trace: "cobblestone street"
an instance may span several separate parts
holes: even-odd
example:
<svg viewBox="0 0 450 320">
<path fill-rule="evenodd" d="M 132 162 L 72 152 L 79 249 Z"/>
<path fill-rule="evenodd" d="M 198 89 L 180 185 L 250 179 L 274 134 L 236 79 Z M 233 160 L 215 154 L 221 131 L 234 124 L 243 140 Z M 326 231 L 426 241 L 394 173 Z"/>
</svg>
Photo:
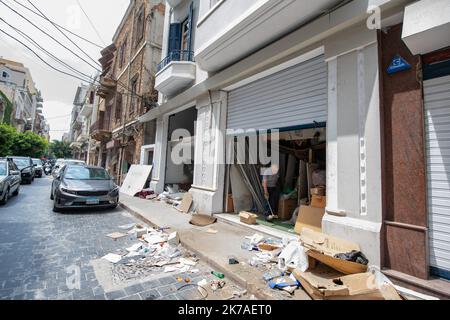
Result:
<svg viewBox="0 0 450 320">
<path fill-rule="evenodd" d="M 52 202 L 49 198 L 51 181 L 49 178 L 36 179 L 32 185 L 22 186 L 18 197 L 11 199 L 6 206 L 0 207 L 0 299 L 12 299 L 17 300 L 40 299 L 77 300 L 81 299 L 112 300 L 121 299 L 144 300 L 167 299 L 200 299 L 201 295 L 194 285 L 178 291 L 185 283 L 178 283 L 177 277 L 190 278 L 192 284 L 210 276 L 211 269 L 200 262 L 196 267 L 200 272 L 193 274 L 153 274 L 148 277 L 136 279 L 132 282 L 113 284 L 107 272 L 102 276 L 102 268 L 110 272 L 111 264 L 99 258 L 109 253 L 115 253 L 119 250 L 136 243 L 136 239 L 130 236 L 114 241 L 105 235 L 118 231 L 118 226 L 139 222 L 133 216 L 121 209 L 97 212 L 81 211 L 62 214 L 52 212 Z M 81 271 L 80 289 L 70 290 L 65 282 L 73 273 L 74 266 Z"/>
</svg>

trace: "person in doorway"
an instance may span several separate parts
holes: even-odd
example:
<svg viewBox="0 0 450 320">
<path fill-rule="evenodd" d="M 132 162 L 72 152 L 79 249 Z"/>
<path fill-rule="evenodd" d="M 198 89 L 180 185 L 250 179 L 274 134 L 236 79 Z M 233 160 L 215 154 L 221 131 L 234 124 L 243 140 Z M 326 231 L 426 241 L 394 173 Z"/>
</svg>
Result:
<svg viewBox="0 0 450 320">
<path fill-rule="evenodd" d="M 263 169 L 262 183 L 266 200 L 267 200 L 270 206 L 266 211 L 265 215 L 267 221 L 271 221 L 278 218 L 277 214 L 278 210 L 278 205 L 280 192 L 279 183 L 279 167 L 277 164 L 273 164 L 268 168 Z"/>
</svg>

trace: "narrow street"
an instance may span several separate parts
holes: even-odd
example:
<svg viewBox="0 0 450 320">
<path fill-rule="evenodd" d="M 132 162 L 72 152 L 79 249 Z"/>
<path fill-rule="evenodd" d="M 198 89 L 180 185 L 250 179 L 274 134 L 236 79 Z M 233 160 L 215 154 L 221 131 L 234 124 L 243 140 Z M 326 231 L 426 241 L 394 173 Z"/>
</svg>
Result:
<svg viewBox="0 0 450 320">
<path fill-rule="evenodd" d="M 168 299 L 201 299 L 196 287 L 191 286 L 183 290 L 176 290 L 184 284 L 177 282 L 176 277 L 191 277 L 193 283 L 200 281 L 211 271 L 204 266 L 196 266 L 202 271 L 194 275 L 154 274 L 146 278 L 136 278 L 134 282 L 113 283 L 104 274 L 103 270 L 109 266 L 108 262 L 99 259 L 103 256 L 136 243 L 136 239 L 126 237 L 115 241 L 107 237 L 107 234 L 117 231 L 118 226 L 139 222 L 122 209 L 101 212 L 81 211 L 62 214 L 52 212 L 52 202 L 49 198 L 51 178 L 36 179 L 32 185 L 22 185 L 19 196 L 11 199 L 6 206 L 0 207 L 0 276 L 0 299 L 29 300 L 33 299 L 84 300 L 122 299 L 141 300 Z M 73 267 L 80 267 L 80 289 L 70 290 L 66 283 L 73 273 Z"/>
</svg>

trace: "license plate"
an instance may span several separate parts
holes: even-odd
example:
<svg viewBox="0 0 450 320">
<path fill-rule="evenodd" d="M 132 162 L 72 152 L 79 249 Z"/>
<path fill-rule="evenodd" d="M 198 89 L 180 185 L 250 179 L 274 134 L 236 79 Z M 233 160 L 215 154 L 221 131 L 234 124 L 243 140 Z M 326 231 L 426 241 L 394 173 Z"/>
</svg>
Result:
<svg viewBox="0 0 450 320">
<path fill-rule="evenodd" d="M 87 205 L 98 205 L 100 203 L 99 199 L 87 199 L 86 202 Z"/>
</svg>

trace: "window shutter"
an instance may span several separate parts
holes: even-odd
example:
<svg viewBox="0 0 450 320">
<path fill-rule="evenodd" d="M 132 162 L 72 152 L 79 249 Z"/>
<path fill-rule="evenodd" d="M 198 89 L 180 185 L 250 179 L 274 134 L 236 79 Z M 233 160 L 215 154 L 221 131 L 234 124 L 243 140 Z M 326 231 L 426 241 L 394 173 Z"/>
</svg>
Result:
<svg viewBox="0 0 450 320">
<path fill-rule="evenodd" d="M 192 51 L 192 38 L 193 22 L 194 8 L 194 4 L 195 3 L 191 2 L 189 10 L 188 25 L 188 32 L 186 42 L 187 40 L 187 49 L 189 52 Z"/>
<path fill-rule="evenodd" d="M 172 52 L 177 51 L 179 51 L 181 47 L 181 24 L 179 23 L 174 23 L 170 25 L 169 38 L 169 45 L 168 52 L 169 56 L 172 55 Z"/>
</svg>

